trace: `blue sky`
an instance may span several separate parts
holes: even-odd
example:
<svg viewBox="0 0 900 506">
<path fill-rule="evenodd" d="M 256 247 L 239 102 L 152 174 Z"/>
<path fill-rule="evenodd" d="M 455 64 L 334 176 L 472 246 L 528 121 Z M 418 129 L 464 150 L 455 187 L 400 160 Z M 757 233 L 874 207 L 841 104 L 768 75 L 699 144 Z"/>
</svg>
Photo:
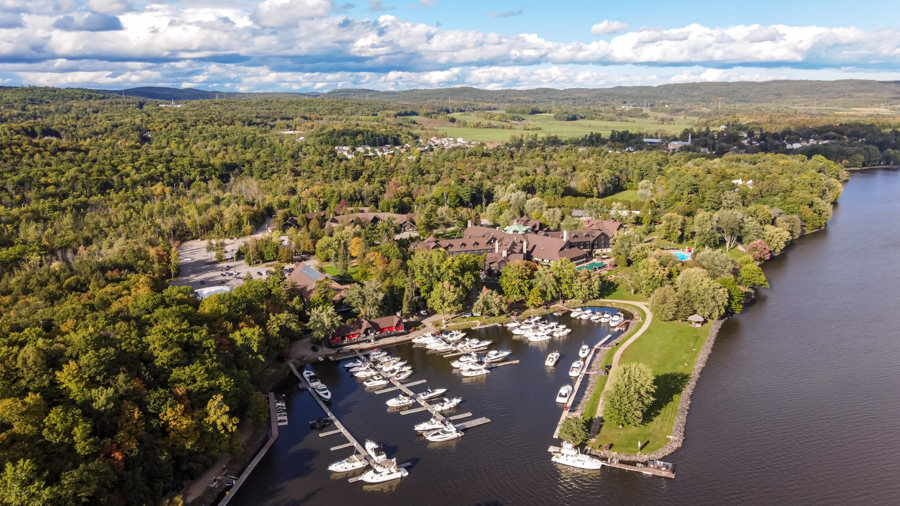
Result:
<svg viewBox="0 0 900 506">
<path fill-rule="evenodd" d="M 885 1 L 832 2 L 743 1 L 723 7 L 724 2 L 648 0 L 640 2 L 586 2 L 398 0 L 0 0 L 0 85 L 76 86 L 114 89 L 139 86 L 191 87 L 225 91 L 323 91 L 339 88 L 397 89 L 472 86 L 485 88 L 600 87 L 710 81 L 793 79 L 861 79 L 900 80 L 900 28 L 895 4 Z"/>
</svg>

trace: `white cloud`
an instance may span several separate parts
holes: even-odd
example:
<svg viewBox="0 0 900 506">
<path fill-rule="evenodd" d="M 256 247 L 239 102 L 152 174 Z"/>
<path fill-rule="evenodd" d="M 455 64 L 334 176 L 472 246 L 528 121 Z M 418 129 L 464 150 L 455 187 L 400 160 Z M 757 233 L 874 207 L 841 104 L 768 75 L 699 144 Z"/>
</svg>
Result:
<svg viewBox="0 0 900 506">
<path fill-rule="evenodd" d="M 82 31 L 95 32 L 113 30 L 121 30 L 122 26 L 118 17 L 110 15 L 93 13 L 78 13 L 80 14 L 66 15 L 61 17 L 53 23 L 53 27 L 66 31 Z"/>
<path fill-rule="evenodd" d="M 628 24 L 624 22 L 616 21 L 611 21 L 607 19 L 593 25 L 590 30 L 590 33 L 595 36 L 612 34 L 621 32 L 627 30 Z"/>
<path fill-rule="evenodd" d="M 134 10 L 134 6 L 127 0 L 88 0 L 88 8 L 95 12 L 105 14 L 123 14 Z"/>
<path fill-rule="evenodd" d="M 373 12 L 377 12 L 388 11 L 395 9 L 395 6 L 385 6 L 381 0 L 368 0 L 369 6 L 369 10 Z"/>
<path fill-rule="evenodd" d="M 273 28 L 280 28 L 295 24 L 301 20 L 328 16 L 334 8 L 333 2 L 329 0 L 265 0 L 253 10 L 253 20 L 261 26 Z"/>
<path fill-rule="evenodd" d="M 0 12 L 0 29 L 18 28 L 24 26 L 24 19 L 21 13 L 6 12 Z"/>
</svg>

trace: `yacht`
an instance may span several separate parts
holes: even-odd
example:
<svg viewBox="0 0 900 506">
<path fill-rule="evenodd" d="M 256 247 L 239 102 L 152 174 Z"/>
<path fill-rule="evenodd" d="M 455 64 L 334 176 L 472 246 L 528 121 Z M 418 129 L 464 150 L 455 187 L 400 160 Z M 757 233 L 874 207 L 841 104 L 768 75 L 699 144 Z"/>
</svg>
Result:
<svg viewBox="0 0 900 506">
<path fill-rule="evenodd" d="M 552 461 L 556 463 L 589 470 L 597 470 L 601 468 L 603 464 L 602 460 L 589 455 L 580 453 L 578 449 L 568 442 L 564 442 L 561 449 L 553 454 Z"/>
<path fill-rule="evenodd" d="M 447 390 L 446 388 L 442 388 L 434 389 L 428 388 L 428 389 L 416 395 L 417 398 L 421 400 L 428 400 L 439 397 L 444 394 Z"/>
<path fill-rule="evenodd" d="M 399 372 L 392 375 L 392 378 L 398 381 L 402 381 L 408 378 L 412 375 L 412 373 L 411 369 L 407 369 L 409 370 L 404 370 Z"/>
<path fill-rule="evenodd" d="M 569 397 L 572 393 L 573 389 L 571 385 L 565 385 L 560 388 L 556 397 L 556 402 L 559 403 L 564 404 L 568 401 Z"/>
<path fill-rule="evenodd" d="M 508 351 L 491 350 L 483 358 L 484 362 L 496 362 L 500 361 L 504 359 L 512 353 Z"/>
<path fill-rule="evenodd" d="M 441 340 L 426 346 L 427 350 L 441 353 L 455 350 L 454 349 L 454 346 L 445 342 Z"/>
<path fill-rule="evenodd" d="M 397 467 L 396 462 L 392 459 L 383 466 L 374 467 L 361 475 L 359 479 L 367 483 L 380 483 L 390 481 L 408 476 L 408 471 L 404 468 Z"/>
<path fill-rule="evenodd" d="M 624 317 L 621 313 L 617 313 L 611 317 L 609 323 L 610 326 L 615 327 L 619 325 L 624 322 Z"/>
<path fill-rule="evenodd" d="M 486 375 L 490 373 L 490 371 L 484 367 L 479 367 L 475 368 L 471 368 L 467 369 L 461 371 L 460 375 L 467 377 L 474 377 L 479 376 Z"/>
<path fill-rule="evenodd" d="M 431 333 L 427 333 L 420 336 L 418 336 L 412 339 L 412 342 L 418 344 L 426 344 L 436 339 L 435 335 Z"/>
<path fill-rule="evenodd" d="M 591 311 L 585 311 L 578 317 L 581 319 L 590 319 L 593 315 L 594 313 Z"/>
<path fill-rule="evenodd" d="M 427 432 L 436 430 L 441 428 L 445 425 L 442 421 L 435 418 L 432 418 L 427 421 L 419 423 L 414 426 L 414 430 L 421 432 Z"/>
<path fill-rule="evenodd" d="M 610 322 L 611 318 L 611 315 L 608 313 L 603 313 L 600 320 L 602 323 L 606 323 Z"/>
<path fill-rule="evenodd" d="M 538 333 L 532 333 L 528 335 L 528 340 L 531 342 L 540 342 L 549 340 L 551 338 L 551 334 L 542 332 Z"/>
<path fill-rule="evenodd" d="M 560 355 L 558 352 L 554 351 L 549 354 L 548 355 L 545 361 L 545 366 L 551 367 L 555 366 L 557 362 L 559 359 Z"/>
<path fill-rule="evenodd" d="M 580 317 L 583 312 L 581 308 L 576 308 L 570 312 L 570 317 L 575 318 L 576 318 Z"/>
<path fill-rule="evenodd" d="M 403 407 L 411 405 L 415 402 L 412 398 L 402 394 L 398 396 L 390 399 L 385 402 L 388 407 L 395 408 Z"/>
<path fill-rule="evenodd" d="M 553 332 L 554 337 L 562 337 L 568 334 L 572 331 L 570 328 L 566 327 L 560 327 Z"/>
<path fill-rule="evenodd" d="M 388 356 L 388 353 L 382 350 L 375 350 L 371 352 L 370 352 L 368 356 L 370 359 L 375 360 Z"/>
<path fill-rule="evenodd" d="M 590 320 L 594 322 L 598 322 L 602 321 L 603 315 L 606 313 L 597 312 L 590 316 Z"/>
<path fill-rule="evenodd" d="M 301 375 L 306 379 L 310 386 L 314 388 L 321 383 L 314 371 L 308 370 L 304 370 Z"/>
<path fill-rule="evenodd" d="M 387 455 L 379 444 L 371 440 L 367 439 L 364 446 L 367 452 L 373 459 L 376 463 L 380 463 L 387 460 Z"/>
<path fill-rule="evenodd" d="M 358 367 L 367 366 L 366 362 L 361 361 L 357 359 L 347 363 L 343 364 L 344 369 L 352 369 Z"/>
<path fill-rule="evenodd" d="M 579 350 L 578 355 L 581 359 L 585 358 L 589 355 L 590 351 L 590 347 L 586 346 L 588 345 L 583 344 Z"/>
<path fill-rule="evenodd" d="M 452 424 L 448 423 L 439 429 L 425 433 L 424 436 L 429 442 L 440 442 L 447 441 L 463 437 L 463 432 L 456 429 Z"/>
<path fill-rule="evenodd" d="M 451 362 L 451 366 L 456 369 L 463 369 L 472 366 L 476 365 L 480 365 L 480 360 L 476 359 L 477 360 L 463 360 L 461 358 Z"/>
<path fill-rule="evenodd" d="M 334 472 L 339 473 L 348 472 L 363 468 L 367 465 L 367 460 L 361 455 L 355 454 L 347 458 L 336 462 L 335 462 L 328 466 L 328 470 Z"/>
<path fill-rule="evenodd" d="M 377 375 L 378 373 L 375 369 L 367 368 L 354 373 L 353 372 L 354 377 L 359 378 L 368 378 Z"/>
<path fill-rule="evenodd" d="M 458 358 L 458 362 L 463 363 L 472 362 L 476 362 L 480 359 L 476 353 L 470 353 L 461 356 Z"/>
<path fill-rule="evenodd" d="M 506 324 L 506 327 L 511 328 L 515 328 L 521 325 L 521 324 L 518 320 L 514 320 L 509 322 Z"/>
<path fill-rule="evenodd" d="M 584 366 L 584 364 L 580 359 L 572 364 L 569 370 L 569 377 L 576 377 L 580 375 L 581 371 Z"/>
<path fill-rule="evenodd" d="M 331 401 L 331 393 L 327 387 L 323 383 L 319 383 L 313 390 L 322 400 L 327 401 Z"/>
<path fill-rule="evenodd" d="M 385 378 L 379 375 L 377 375 L 363 382 L 366 388 L 381 386 L 385 385 L 389 382 Z"/>
<path fill-rule="evenodd" d="M 451 399 L 445 399 L 438 403 L 432 405 L 433 409 L 438 412 L 446 411 L 455 408 L 463 400 L 459 397 Z"/>
</svg>

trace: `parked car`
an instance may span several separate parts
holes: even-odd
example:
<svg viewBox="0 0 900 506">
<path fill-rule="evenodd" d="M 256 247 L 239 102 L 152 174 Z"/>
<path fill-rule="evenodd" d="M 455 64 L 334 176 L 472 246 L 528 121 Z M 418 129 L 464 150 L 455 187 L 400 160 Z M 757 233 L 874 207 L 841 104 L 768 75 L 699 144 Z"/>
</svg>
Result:
<svg viewBox="0 0 900 506">
<path fill-rule="evenodd" d="M 474 315 L 470 312 L 465 312 L 461 314 L 462 319 L 463 318 L 468 318 L 473 316 Z"/>
</svg>

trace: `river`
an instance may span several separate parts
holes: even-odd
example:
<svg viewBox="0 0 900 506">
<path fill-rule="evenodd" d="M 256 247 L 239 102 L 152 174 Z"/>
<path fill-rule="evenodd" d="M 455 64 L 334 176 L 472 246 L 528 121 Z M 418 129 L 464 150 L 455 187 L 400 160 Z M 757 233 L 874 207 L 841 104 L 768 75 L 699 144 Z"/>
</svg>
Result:
<svg viewBox="0 0 900 506">
<path fill-rule="evenodd" d="M 512 339 L 504 327 L 478 331 L 511 351 L 521 363 L 497 369 L 483 380 L 467 381 L 451 373 L 448 361 L 407 345 L 393 349 L 416 367 L 414 379 L 428 379 L 431 387 L 446 387 L 466 400 L 457 411 L 492 418 L 490 424 L 468 430 L 465 437 L 452 443 L 430 444 L 414 435 L 411 425 L 428 417 L 423 414 L 404 416 L 385 410 L 384 402 L 392 394 L 374 395 L 335 364 L 316 364 L 314 368 L 334 393 L 333 410 L 357 437 L 377 439 L 398 462 L 411 462 L 410 476 L 390 486 L 373 489 L 334 478 L 324 468 L 350 451 L 330 452 L 328 448 L 344 442 L 340 436 L 321 438 L 305 422 L 322 414 L 308 394 L 287 388 L 290 423 L 231 504 L 436 504 L 797 504 L 900 503 L 900 481 L 896 476 L 900 436 L 900 324 L 896 314 L 900 281 L 900 222 L 900 172 L 879 170 L 854 173 L 826 230 L 799 239 L 785 254 L 764 266 L 771 285 L 742 314 L 725 322 L 695 392 L 683 447 L 667 459 L 676 464 L 677 479 L 665 480 L 608 468 L 592 473 L 552 465 L 546 451 L 561 410 L 552 401 L 557 389 L 567 381 L 566 370 L 582 342 L 592 344 L 609 333 L 605 326 L 577 321 L 569 337 L 539 346 Z M 542 366 L 547 352 L 558 348 L 563 356 L 555 370 Z"/>
</svg>

